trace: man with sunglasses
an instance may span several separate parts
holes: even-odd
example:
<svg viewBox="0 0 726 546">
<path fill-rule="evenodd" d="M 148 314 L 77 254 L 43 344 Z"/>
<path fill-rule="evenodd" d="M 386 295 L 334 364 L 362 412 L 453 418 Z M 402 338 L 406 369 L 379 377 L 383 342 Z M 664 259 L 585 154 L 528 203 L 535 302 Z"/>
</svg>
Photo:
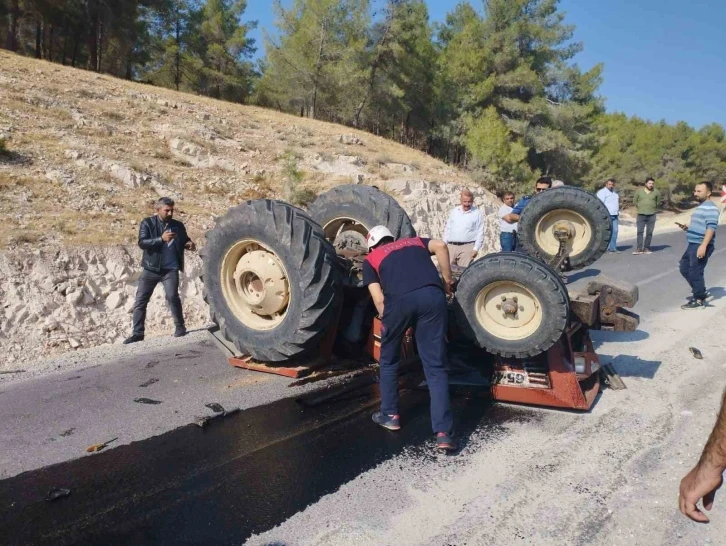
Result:
<svg viewBox="0 0 726 546">
<path fill-rule="evenodd" d="M 518 222 L 523 209 L 532 198 L 532 195 L 525 195 L 516 203 L 512 211 L 508 214 L 502 217 L 502 220 L 510 224 L 513 224 Z M 552 179 L 548 176 L 542 176 L 535 182 L 535 193 L 537 194 L 549 189 L 552 187 Z"/>
</svg>

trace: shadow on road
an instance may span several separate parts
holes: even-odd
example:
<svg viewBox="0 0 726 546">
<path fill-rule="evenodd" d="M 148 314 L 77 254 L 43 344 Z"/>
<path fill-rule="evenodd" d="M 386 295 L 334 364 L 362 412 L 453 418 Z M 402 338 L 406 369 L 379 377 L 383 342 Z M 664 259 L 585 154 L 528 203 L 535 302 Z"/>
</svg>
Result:
<svg viewBox="0 0 726 546">
<path fill-rule="evenodd" d="M 601 274 L 601 270 L 597 269 L 585 269 L 587 270 L 582 270 L 568 276 L 568 282 L 572 283 L 585 278 L 594 277 Z"/>
<path fill-rule="evenodd" d="M 653 252 L 658 252 L 666 249 L 671 248 L 671 245 L 651 245 L 649 249 Z"/>
<path fill-rule="evenodd" d="M 722 287 L 713 287 L 708 289 L 711 293 L 713 297 L 712 301 L 716 301 L 721 299 L 726 296 L 726 288 Z"/>
<path fill-rule="evenodd" d="M 617 248 L 617 250 L 621 252 L 629 250 L 633 248 L 633 245 L 619 245 L 615 247 Z"/>
<path fill-rule="evenodd" d="M 661 361 L 655 361 L 645 360 L 633 355 L 623 355 L 613 356 L 601 354 L 600 359 L 601 364 L 612 364 L 616 369 L 618 373 L 621 377 L 639 377 L 647 379 L 653 379 L 656 373 L 661 364 Z"/>
<path fill-rule="evenodd" d="M 595 350 L 597 350 L 605 342 L 635 342 L 642 341 L 649 338 L 649 333 L 642 330 L 637 330 L 633 332 L 623 332 L 601 331 L 596 330 L 591 332 L 591 336 Z"/>
</svg>

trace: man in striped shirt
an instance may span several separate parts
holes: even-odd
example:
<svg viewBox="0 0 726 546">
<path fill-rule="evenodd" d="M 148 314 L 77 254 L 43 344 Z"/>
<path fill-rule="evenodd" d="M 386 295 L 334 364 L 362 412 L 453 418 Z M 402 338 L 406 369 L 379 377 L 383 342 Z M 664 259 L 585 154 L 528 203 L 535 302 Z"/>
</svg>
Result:
<svg viewBox="0 0 726 546">
<path fill-rule="evenodd" d="M 713 189 L 711 182 L 703 182 L 696 185 L 694 192 L 694 198 L 701 203 L 693 213 L 689 227 L 679 223 L 679 226 L 687 232 L 687 248 L 680 261 L 680 272 L 689 284 L 692 290 L 692 299 L 680 308 L 685 309 L 701 309 L 705 307 L 708 294 L 705 286 L 704 275 L 705 268 L 714 249 L 715 236 L 720 214 L 718 207 L 710 199 Z"/>
</svg>

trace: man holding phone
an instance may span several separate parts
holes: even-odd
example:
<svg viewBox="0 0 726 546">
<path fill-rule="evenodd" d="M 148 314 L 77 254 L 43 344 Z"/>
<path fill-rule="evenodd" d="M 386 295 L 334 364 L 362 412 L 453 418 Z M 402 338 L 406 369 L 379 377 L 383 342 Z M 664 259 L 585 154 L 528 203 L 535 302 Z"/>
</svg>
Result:
<svg viewBox="0 0 726 546">
<path fill-rule="evenodd" d="M 138 244 L 143 251 L 142 263 L 143 271 L 139 280 L 133 312 L 133 334 L 125 340 L 124 345 L 144 340 L 146 308 L 155 288 L 159 282 L 163 284 L 167 301 L 175 323 L 174 338 L 186 335 L 182 306 L 178 291 L 179 283 L 179 272 L 184 270 L 184 250 L 196 251 L 196 244 L 188 237 L 184 224 L 173 219 L 175 202 L 170 198 L 162 197 L 155 204 L 156 214 L 143 220 L 140 225 Z"/>
<path fill-rule="evenodd" d="M 689 284 L 692 290 L 692 296 L 689 302 L 680 307 L 686 310 L 706 308 L 706 301 L 709 295 L 705 287 L 704 274 L 708 260 L 714 250 L 715 235 L 719 220 L 720 212 L 717 206 L 710 199 L 713 189 L 711 182 L 703 182 L 696 185 L 694 189 L 694 197 L 700 204 L 692 214 L 691 221 L 689 226 L 678 223 L 679 227 L 687 232 L 687 247 L 680 261 L 680 272 Z"/>
</svg>

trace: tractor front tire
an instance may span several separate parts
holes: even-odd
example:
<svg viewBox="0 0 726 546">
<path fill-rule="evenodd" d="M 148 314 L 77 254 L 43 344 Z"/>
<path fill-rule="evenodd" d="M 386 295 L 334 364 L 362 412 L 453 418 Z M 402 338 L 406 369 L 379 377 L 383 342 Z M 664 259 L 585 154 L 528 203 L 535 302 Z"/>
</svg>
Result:
<svg viewBox="0 0 726 546">
<path fill-rule="evenodd" d="M 545 191 L 533 197 L 523 210 L 518 223 L 518 235 L 521 245 L 528 254 L 538 257 L 548 262 L 556 256 L 559 248 L 559 242 L 554 235 L 554 226 L 563 222 L 575 229 L 573 235 L 567 242 L 570 267 L 574 270 L 587 267 L 598 259 L 606 252 L 612 233 L 612 222 L 607 208 L 594 194 L 579 188 L 568 186 Z"/>
<path fill-rule="evenodd" d="M 222 334 L 243 354 L 247 354 L 260 361 L 277 362 L 299 357 L 316 347 L 336 319 L 342 296 L 337 259 L 333 248 L 326 240 L 320 227 L 301 210 L 283 202 L 262 199 L 248 201 L 230 209 L 207 234 L 207 242 L 202 251 L 203 261 L 204 300 L 209 306 L 212 320 L 218 325 Z"/>
<path fill-rule="evenodd" d="M 535 356 L 549 349 L 563 334 L 568 324 L 570 310 L 568 292 L 559 275 L 541 261 L 522 253 L 503 252 L 488 255 L 472 263 L 462 274 L 457 287 L 454 305 L 458 325 L 464 335 L 480 347 L 491 353 L 505 357 L 524 358 Z"/>
</svg>

